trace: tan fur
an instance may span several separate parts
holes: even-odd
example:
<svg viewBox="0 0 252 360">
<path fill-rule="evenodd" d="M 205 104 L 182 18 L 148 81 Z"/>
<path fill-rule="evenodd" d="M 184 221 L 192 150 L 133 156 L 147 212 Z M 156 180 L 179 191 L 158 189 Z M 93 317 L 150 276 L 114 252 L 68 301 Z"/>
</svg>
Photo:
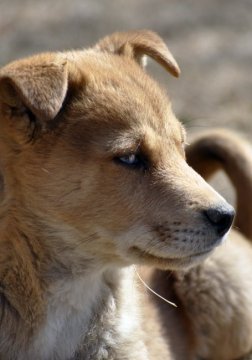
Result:
<svg viewBox="0 0 252 360">
<path fill-rule="evenodd" d="M 91 49 L 70 52 L 42 54 L 10 64 L 0 70 L 0 165 L 2 184 L 0 215 L 1 252 L 0 257 L 0 287 L 1 291 L 0 318 L 0 357 L 6 360 L 97 359 L 135 360 L 150 359 L 172 359 L 167 338 L 163 335 L 156 311 L 148 302 L 142 318 L 138 305 L 139 297 L 132 264 L 154 265 L 164 269 L 184 269 L 203 260 L 223 239 L 202 213 L 210 208 L 219 207 L 230 210 L 226 202 L 185 162 L 184 148 L 185 135 L 181 125 L 173 114 L 168 96 L 141 68 L 142 55 L 150 55 L 175 75 L 179 74 L 178 66 L 161 39 L 149 30 L 112 35 Z M 140 155 L 141 167 L 133 168 L 122 162 L 122 158 L 132 154 Z M 151 331 L 147 333 L 146 318 Z"/>
<path fill-rule="evenodd" d="M 247 359 L 252 355 L 252 249 L 251 242 L 245 236 L 251 239 L 251 221 L 252 151 L 252 147 L 240 136 L 226 130 L 218 129 L 207 131 L 198 135 L 187 149 L 187 160 L 203 177 L 208 178 L 217 170 L 222 168 L 230 178 L 237 192 L 237 230 L 232 230 L 223 246 L 217 248 L 213 254 L 201 264 L 187 272 L 173 274 L 173 282 L 167 278 L 167 274 L 159 272 L 160 283 L 159 287 L 162 291 L 164 296 L 175 296 L 170 289 L 174 289 L 180 305 L 180 313 L 184 314 L 183 319 L 187 321 L 184 327 L 185 331 L 184 338 L 189 340 L 189 347 L 192 351 L 194 358 L 218 360 Z M 166 318 L 167 322 L 171 319 L 169 314 Z M 156 283 L 157 274 L 153 280 Z"/>
</svg>

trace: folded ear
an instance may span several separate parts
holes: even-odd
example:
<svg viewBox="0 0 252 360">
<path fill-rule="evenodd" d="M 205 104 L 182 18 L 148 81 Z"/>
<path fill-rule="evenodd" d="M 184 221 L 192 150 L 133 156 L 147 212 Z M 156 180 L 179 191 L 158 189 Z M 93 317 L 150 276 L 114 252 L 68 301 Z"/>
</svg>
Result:
<svg viewBox="0 0 252 360">
<path fill-rule="evenodd" d="M 46 122 L 52 120 L 58 114 L 66 95 L 68 83 L 68 78 L 66 62 L 57 58 L 51 54 L 45 54 L 14 62 L 1 69 L 0 74 L 0 102 L 18 113 L 18 109 L 25 109 L 41 122 Z"/>
<path fill-rule="evenodd" d="M 118 32 L 106 37 L 96 44 L 96 49 L 113 53 L 125 55 L 129 57 L 134 58 L 141 65 L 144 54 L 148 56 L 155 60 L 174 76 L 178 77 L 180 73 L 179 67 L 173 56 L 170 52 L 168 48 L 160 37 L 155 33 L 151 31 L 145 30 L 138 30 L 140 31 Z"/>
</svg>

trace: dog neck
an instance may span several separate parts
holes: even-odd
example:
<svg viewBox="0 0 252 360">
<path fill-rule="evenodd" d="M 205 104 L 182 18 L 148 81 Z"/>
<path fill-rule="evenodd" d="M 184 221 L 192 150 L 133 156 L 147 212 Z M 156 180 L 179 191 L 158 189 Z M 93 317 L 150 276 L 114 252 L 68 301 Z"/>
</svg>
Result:
<svg viewBox="0 0 252 360">
<path fill-rule="evenodd" d="M 30 352 L 30 359 L 34 358 L 34 353 L 42 359 L 54 358 L 69 359 L 76 358 L 79 353 L 87 359 L 105 359 L 113 354 L 120 340 L 114 337 L 115 328 L 118 326 L 118 318 L 120 318 L 120 305 L 118 302 L 118 295 L 122 290 L 124 280 L 120 279 L 122 275 L 120 270 L 114 269 L 112 282 L 109 276 L 109 271 L 94 273 L 90 272 L 72 279 L 71 278 L 54 281 L 47 289 L 45 295 L 48 300 L 45 319 L 36 337 Z"/>
<path fill-rule="evenodd" d="M 134 348 L 139 354 L 139 348 L 143 347 L 144 358 L 148 359 L 144 345 L 138 337 L 140 330 L 139 314 L 137 312 L 137 294 L 135 293 L 133 276 L 131 268 L 126 268 L 122 270 L 116 269 L 110 269 L 98 274 L 90 274 L 85 277 L 81 277 L 74 281 L 57 281 L 50 290 L 49 303 L 46 322 L 37 338 L 37 348 L 34 353 L 38 354 L 38 349 L 42 349 L 41 359 L 50 358 L 53 354 L 56 358 L 65 359 L 69 359 L 84 358 L 88 360 L 96 359 L 124 358 L 130 349 L 134 354 Z M 50 339 L 51 344 L 46 346 L 40 346 L 44 339 Z M 131 299 L 128 298 L 127 291 L 131 287 Z M 62 339 L 68 339 L 67 343 L 63 343 Z M 134 344 L 131 337 L 135 334 L 134 340 Z M 45 348 L 47 353 L 44 353 Z"/>
<path fill-rule="evenodd" d="M 87 261 L 83 267 L 83 271 L 80 271 L 80 262 L 76 266 L 68 267 L 71 257 L 64 261 L 62 255 L 55 259 L 42 244 L 49 244 L 41 235 L 35 232 L 36 226 L 30 227 L 28 236 L 26 229 L 12 219 L 2 230 L 2 242 L 3 246 L 2 261 L 6 261 L 6 269 L 1 277 L 2 295 L 2 326 L 5 330 L 0 336 L 0 353 L 10 358 L 25 359 L 76 359 L 81 356 L 87 359 L 126 358 L 124 352 L 132 351 L 133 356 L 126 359 L 138 359 L 138 355 L 134 355 L 134 348 L 139 355 L 139 348 L 143 348 L 141 357 L 148 358 L 143 341 L 138 337 L 141 332 L 137 310 L 137 296 L 134 284 L 133 268 L 100 268 Z M 56 239 L 55 231 L 52 241 L 61 241 L 60 237 Z M 12 334 L 14 327 L 16 333 L 14 341 Z M 127 295 L 130 287 L 131 297 Z"/>
</svg>

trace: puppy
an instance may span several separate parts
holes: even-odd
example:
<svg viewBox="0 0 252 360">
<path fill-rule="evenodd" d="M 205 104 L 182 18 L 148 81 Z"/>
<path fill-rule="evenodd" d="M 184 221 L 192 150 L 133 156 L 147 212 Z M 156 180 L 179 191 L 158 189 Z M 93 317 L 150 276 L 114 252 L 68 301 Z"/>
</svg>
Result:
<svg viewBox="0 0 252 360">
<path fill-rule="evenodd" d="M 167 94 L 143 71 L 142 60 L 144 55 L 150 56 L 175 76 L 179 76 L 179 69 L 169 50 L 159 36 L 149 30 L 109 35 L 92 48 L 85 50 L 42 54 L 9 64 L 0 70 L 0 119 L 1 125 L 0 144 L 1 194 L 0 217 L 1 246 L 0 261 L 0 357 L 5 360 L 97 359 L 135 360 L 150 359 L 172 359 L 167 338 L 163 334 L 155 316 L 155 309 L 148 305 L 141 316 L 138 304 L 139 294 L 134 277 L 134 264 L 142 264 L 172 270 L 184 269 L 203 260 L 221 243 L 233 220 L 234 210 L 186 163 L 184 151 L 185 131 L 174 115 Z"/>
<path fill-rule="evenodd" d="M 227 360 L 236 359 L 251 359 L 252 355 L 252 249 L 251 241 L 252 235 L 251 207 L 252 185 L 252 148 L 245 140 L 230 131 L 217 129 L 208 131 L 197 136 L 187 149 L 187 158 L 189 163 L 203 176 L 207 179 L 219 169 L 223 169 L 227 173 L 237 192 L 237 204 L 236 229 L 231 231 L 227 242 L 222 246 L 217 248 L 213 254 L 201 264 L 189 271 L 172 273 L 173 283 L 164 272 L 157 271 L 152 281 L 158 291 L 162 292 L 162 296 L 177 296 L 176 300 L 180 307 L 180 313 L 185 324 L 183 337 L 189 343 L 193 359 Z M 163 324 L 171 322 L 171 315 L 178 321 L 174 313 L 170 311 L 166 316 L 163 312 Z"/>
</svg>

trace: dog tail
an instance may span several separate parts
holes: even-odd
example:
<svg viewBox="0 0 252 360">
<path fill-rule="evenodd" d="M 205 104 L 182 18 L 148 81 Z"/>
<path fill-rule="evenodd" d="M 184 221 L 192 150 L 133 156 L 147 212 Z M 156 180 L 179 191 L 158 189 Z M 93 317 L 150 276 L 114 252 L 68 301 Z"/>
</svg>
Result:
<svg viewBox="0 0 252 360">
<path fill-rule="evenodd" d="M 201 176 L 207 180 L 210 177 L 219 169 L 223 169 L 231 181 L 236 191 L 236 197 L 237 211 L 235 224 L 244 235 L 252 239 L 252 148 L 247 141 L 233 132 L 222 129 L 216 129 L 207 131 L 198 135 L 187 149 L 187 161 Z"/>
</svg>

